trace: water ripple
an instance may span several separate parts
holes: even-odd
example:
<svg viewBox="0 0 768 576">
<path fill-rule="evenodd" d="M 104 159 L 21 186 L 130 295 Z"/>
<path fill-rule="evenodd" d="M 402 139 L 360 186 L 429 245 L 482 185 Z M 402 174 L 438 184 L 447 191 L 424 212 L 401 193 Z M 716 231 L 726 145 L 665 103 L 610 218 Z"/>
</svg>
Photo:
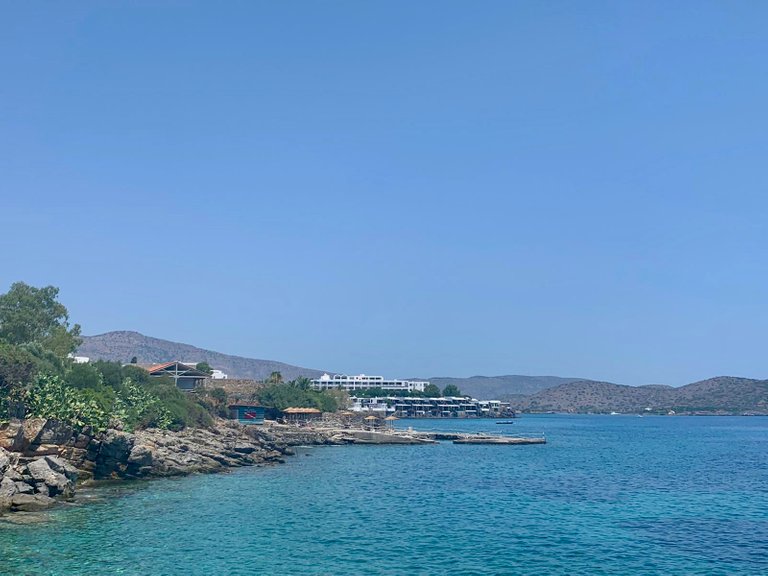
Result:
<svg viewBox="0 0 768 576">
<path fill-rule="evenodd" d="M 523 447 L 476 446 L 348 447 L 340 449 L 310 449 L 313 458 L 291 458 L 285 466 L 241 470 L 235 473 L 119 486 L 88 495 L 89 505 L 62 508 L 46 515 L 43 524 L 0 523 L 0 574 L 92 575 L 97 574 L 230 574 L 395 575 L 408 574 L 545 575 L 568 574 L 766 574 L 768 566 L 768 419 L 573 417 L 526 417 L 516 422 L 516 432 L 547 432 L 548 445 Z M 403 422 L 408 425 L 478 430 L 488 422 Z"/>
</svg>

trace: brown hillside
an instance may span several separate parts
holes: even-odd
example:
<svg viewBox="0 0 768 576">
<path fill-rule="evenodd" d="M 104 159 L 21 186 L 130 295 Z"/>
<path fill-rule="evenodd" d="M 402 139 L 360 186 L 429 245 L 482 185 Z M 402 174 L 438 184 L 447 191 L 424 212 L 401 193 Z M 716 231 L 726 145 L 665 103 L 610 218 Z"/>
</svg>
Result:
<svg viewBox="0 0 768 576">
<path fill-rule="evenodd" d="M 646 386 L 632 387 L 603 382 L 590 382 L 586 381 L 569 383 L 539 392 L 516 402 L 515 406 L 522 410 L 538 411 L 639 413 L 648 411 L 657 412 L 667 412 L 673 410 L 679 413 L 751 413 L 768 414 L 768 381 L 729 377 L 717 377 L 677 388 L 662 386 Z"/>
<path fill-rule="evenodd" d="M 262 380 L 269 376 L 272 371 L 279 371 L 286 381 L 302 376 L 312 378 L 322 375 L 323 371 L 299 367 L 275 361 L 246 358 L 203 349 L 186 344 L 145 336 L 137 332 L 127 331 L 117 331 L 95 336 L 84 337 L 77 354 L 96 359 L 127 362 L 135 355 L 139 363 L 153 364 L 172 360 L 206 362 L 214 368 L 222 370 L 231 378 Z"/>
</svg>

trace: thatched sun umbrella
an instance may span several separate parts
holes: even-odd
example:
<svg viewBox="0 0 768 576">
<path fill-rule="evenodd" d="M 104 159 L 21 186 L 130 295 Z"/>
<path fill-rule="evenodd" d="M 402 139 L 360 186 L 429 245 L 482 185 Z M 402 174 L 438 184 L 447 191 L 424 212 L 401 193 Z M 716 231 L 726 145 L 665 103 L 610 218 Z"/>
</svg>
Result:
<svg viewBox="0 0 768 576">
<path fill-rule="evenodd" d="M 379 419 L 378 417 L 373 415 L 368 416 L 363 419 L 371 425 L 371 427 L 375 426 L 375 421 L 376 423 Z"/>
</svg>

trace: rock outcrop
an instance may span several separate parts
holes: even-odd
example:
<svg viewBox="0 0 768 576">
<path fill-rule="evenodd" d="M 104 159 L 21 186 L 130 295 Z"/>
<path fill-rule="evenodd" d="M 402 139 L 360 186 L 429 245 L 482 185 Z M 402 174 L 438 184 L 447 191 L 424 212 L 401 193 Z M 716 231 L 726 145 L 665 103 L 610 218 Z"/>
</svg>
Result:
<svg viewBox="0 0 768 576">
<path fill-rule="evenodd" d="M 347 443 L 342 440 L 318 431 L 298 430 L 271 431 L 261 427 L 249 427 L 226 421 L 219 421 L 213 429 L 187 429 L 176 432 L 157 430 L 143 430 L 132 433 L 111 429 L 97 434 L 88 428 L 78 431 L 55 420 L 31 419 L 0 424 L 0 511 L 32 511 L 48 507 L 58 499 L 72 499 L 77 483 L 108 479 L 125 479 L 178 476 L 196 473 L 210 473 L 232 468 L 282 462 L 285 455 L 292 454 L 291 446 L 301 445 Z"/>
</svg>

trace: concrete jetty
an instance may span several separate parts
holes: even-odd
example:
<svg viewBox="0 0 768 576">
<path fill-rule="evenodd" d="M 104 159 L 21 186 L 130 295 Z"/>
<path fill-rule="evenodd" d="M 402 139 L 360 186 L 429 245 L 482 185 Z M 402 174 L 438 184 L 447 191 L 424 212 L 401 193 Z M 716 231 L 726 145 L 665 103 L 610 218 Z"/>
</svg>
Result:
<svg viewBox="0 0 768 576">
<path fill-rule="evenodd" d="M 356 444 L 431 444 L 436 443 L 436 440 L 430 438 L 417 435 L 407 435 L 390 432 L 358 431 L 353 430 L 345 430 L 342 435 L 349 443 Z"/>
<path fill-rule="evenodd" d="M 466 436 L 452 440 L 454 444 L 487 444 L 510 445 L 546 444 L 545 437 L 518 437 L 475 435 L 468 435 Z"/>
<path fill-rule="evenodd" d="M 440 441 L 448 441 L 457 444 L 499 444 L 510 445 L 545 444 L 547 440 L 543 437 L 522 437 L 506 436 L 498 434 L 434 431 L 421 431 L 410 429 L 381 428 L 373 429 L 332 426 L 317 424 L 310 426 L 299 427 L 270 423 L 268 427 L 274 430 L 280 429 L 283 436 L 290 437 L 294 435 L 298 437 L 306 438 L 304 444 L 334 444 L 338 445 L 349 444 L 365 444 L 374 445 L 397 444 L 403 445 L 414 444 L 434 444 Z M 319 437 L 315 440 L 311 440 L 315 436 Z"/>
</svg>

